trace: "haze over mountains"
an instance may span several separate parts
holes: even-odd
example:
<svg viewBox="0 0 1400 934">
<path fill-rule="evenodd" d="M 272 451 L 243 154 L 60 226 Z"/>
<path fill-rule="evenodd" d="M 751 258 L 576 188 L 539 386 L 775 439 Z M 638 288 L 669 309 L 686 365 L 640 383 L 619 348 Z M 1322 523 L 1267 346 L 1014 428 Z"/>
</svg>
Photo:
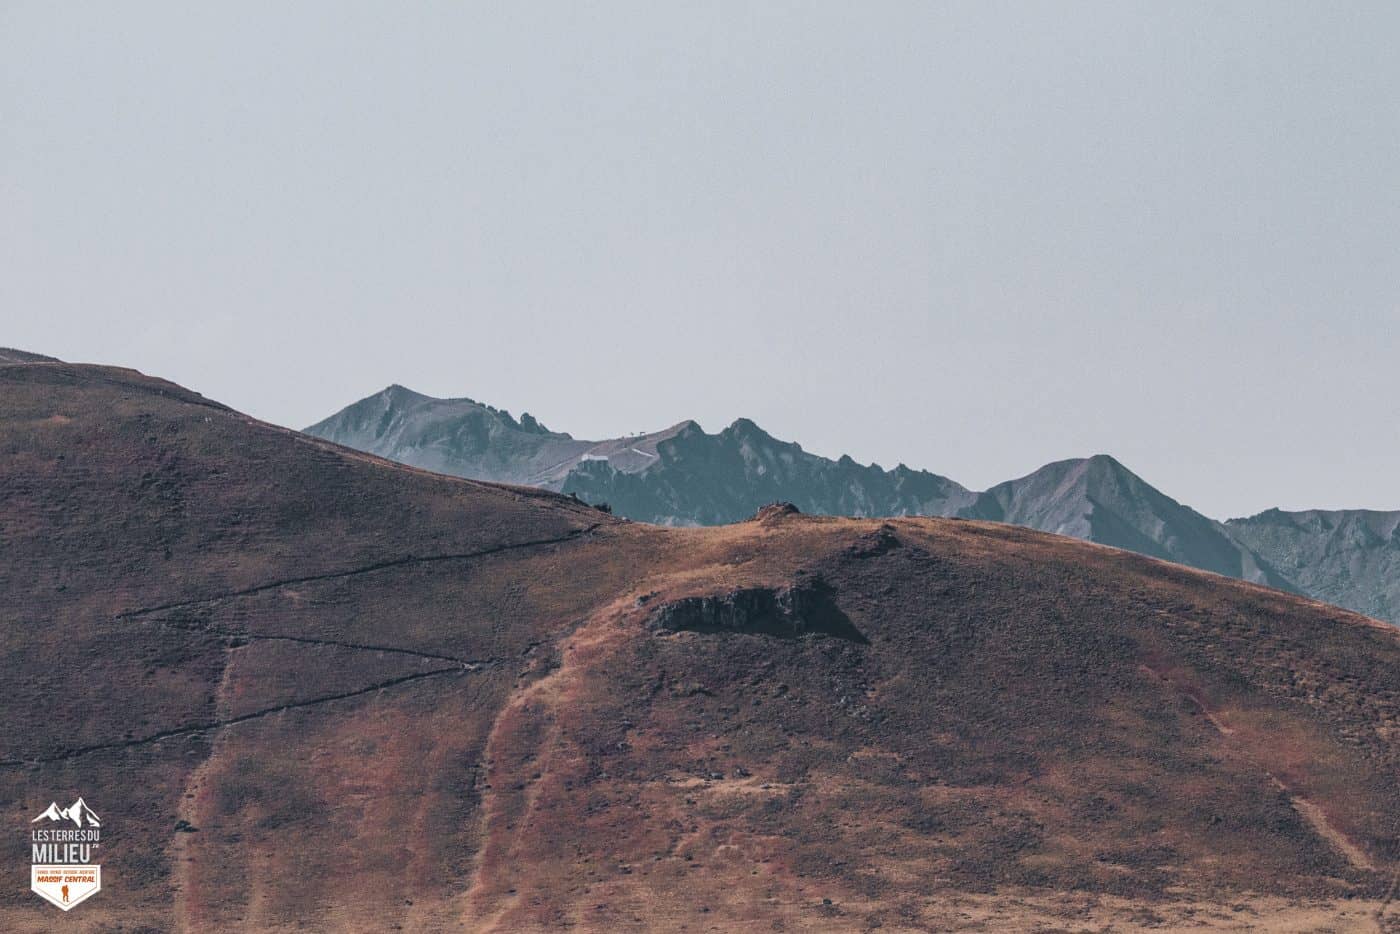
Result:
<svg viewBox="0 0 1400 934">
<path fill-rule="evenodd" d="M 625 521 L 553 492 L 431 474 L 255 420 L 172 383 L 117 368 L 26 361 L 0 365 L 0 677 L 0 806 L 17 834 L 51 803 L 83 795 L 103 820 L 103 890 L 64 921 L 85 931 L 793 931 L 1395 929 L 1394 880 L 1400 859 L 1400 629 L 1294 595 L 1006 523 L 930 518 L 856 519 L 801 515 L 779 507 L 726 527 L 670 528 Z M 0 887 L 0 930 L 52 932 L 55 911 L 20 884 Z M 1065 469 L 1065 488 L 1133 492 L 1110 462 Z M 0 847 L 0 877 L 23 880 L 28 848 Z M 1005 516 L 1028 516 L 1015 489 L 992 496 Z M 727 442 L 744 452 L 756 441 L 741 429 Z M 655 445 L 661 460 L 683 433 Z"/>
<path fill-rule="evenodd" d="M 789 501 L 806 513 L 857 516 L 939 516 L 992 520 L 1067 535 L 1306 595 L 1381 619 L 1400 623 L 1400 513 L 1359 510 L 1288 512 L 1273 509 L 1252 517 L 1215 521 L 1168 497 L 1108 455 L 1051 463 L 1028 475 L 976 493 L 946 477 L 900 465 L 891 470 L 859 464 L 847 455 L 833 460 L 806 452 L 799 444 L 777 440 L 747 418 L 711 435 L 689 420 L 652 434 L 590 442 L 547 429 L 528 413 L 517 420 L 509 412 L 468 399 L 436 399 L 395 384 L 306 429 L 309 434 L 417 467 L 474 479 L 536 486 L 576 495 L 589 503 L 607 503 L 620 516 L 663 525 L 712 525 L 740 521 L 766 502 Z"/>
</svg>

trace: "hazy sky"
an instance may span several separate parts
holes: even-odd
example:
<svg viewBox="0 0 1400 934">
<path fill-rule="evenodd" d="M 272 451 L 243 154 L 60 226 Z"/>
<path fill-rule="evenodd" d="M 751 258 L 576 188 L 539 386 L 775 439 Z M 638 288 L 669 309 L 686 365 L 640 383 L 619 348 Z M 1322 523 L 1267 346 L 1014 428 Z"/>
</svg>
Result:
<svg viewBox="0 0 1400 934">
<path fill-rule="evenodd" d="M 1062 458 L 1109 451 L 1170 495 L 1219 518 L 1270 507 L 1400 507 L 1400 8 L 1396 3 L 824 3 L 682 4 L 20 3 L 0 0 L 0 342 L 73 360 L 123 364 L 172 379 L 267 420 L 300 428 L 394 381 L 434 395 L 470 395 L 588 438 L 657 428 L 692 416 L 714 432 L 741 414 L 817 453 L 933 469 L 977 489 Z"/>
</svg>

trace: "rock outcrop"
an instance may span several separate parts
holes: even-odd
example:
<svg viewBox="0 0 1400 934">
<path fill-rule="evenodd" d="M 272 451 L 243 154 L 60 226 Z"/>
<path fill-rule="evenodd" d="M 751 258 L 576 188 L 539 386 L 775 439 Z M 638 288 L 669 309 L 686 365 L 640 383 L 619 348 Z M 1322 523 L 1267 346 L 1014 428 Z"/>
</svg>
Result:
<svg viewBox="0 0 1400 934">
<path fill-rule="evenodd" d="M 686 597 L 657 606 L 647 625 L 655 632 L 750 633 L 793 639 L 809 636 L 828 636 L 863 644 L 869 643 L 831 598 L 830 591 L 820 579 L 811 579 L 779 588 L 757 587 L 740 588 L 721 594 Z"/>
</svg>

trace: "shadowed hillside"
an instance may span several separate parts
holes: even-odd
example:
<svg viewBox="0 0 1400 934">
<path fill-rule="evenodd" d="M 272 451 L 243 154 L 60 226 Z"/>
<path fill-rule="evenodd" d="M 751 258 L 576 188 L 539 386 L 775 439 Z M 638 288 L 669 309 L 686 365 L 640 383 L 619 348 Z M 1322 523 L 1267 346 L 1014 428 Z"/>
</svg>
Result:
<svg viewBox="0 0 1400 934">
<path fill-rule="evenodd" d="M 950 519 L 862 520 L 808 517 L 780 507 L 728 527 L 665 529 L 622 521 L 556 494 L 434 475 L 257 422 L 174 385 L 125 370 L 39 362 L 0 366 L 0 669 L 7 696 L 0 736 L 0 801 L 16 836 L 51 802 L 83 798 L 104 820 L 103 891 L 61 919 L 73 930 L 644 930 L 1083 930 L 1134 926 L 1394 928 L 1388 899 L 1400 857 L 1400 630 L 1305 599 L 1117 550 L 1006 525 Z M 0 928 L 51 931 L 56 911 L 14 884 L 0 891 Z M 3 849 L 3 877 L 23 879 L 27 851 Z"/>
</svg>

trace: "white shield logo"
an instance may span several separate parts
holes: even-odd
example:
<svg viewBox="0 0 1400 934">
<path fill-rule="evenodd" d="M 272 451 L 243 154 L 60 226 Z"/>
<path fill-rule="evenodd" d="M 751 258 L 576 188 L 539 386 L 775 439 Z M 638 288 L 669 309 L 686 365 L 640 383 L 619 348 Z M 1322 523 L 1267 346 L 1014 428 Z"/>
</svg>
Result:
<svg viewBox="0 0 1400 934">
<path fill-rule="evenodd" d="M 99 891 L 101 886 L 101 871 L 98 865 L 81 866 L 65 865 L 42 866 L 35 865 L 31 867 L 31 887 L 33 891 L 62 910 L 67 911 Z"/>
<path fill-rule="evenodd" d="M 61 808 L 55 801 L 29 823 L 41 825 L 31 832 L 33 860 L 31 867 L 31 890 L 64 911 L 68 911 L 101 889 L 101 870 L 94 860 L 100 842 L 102 821 L 80 796 L 72 805 Z"/>
</svg>

